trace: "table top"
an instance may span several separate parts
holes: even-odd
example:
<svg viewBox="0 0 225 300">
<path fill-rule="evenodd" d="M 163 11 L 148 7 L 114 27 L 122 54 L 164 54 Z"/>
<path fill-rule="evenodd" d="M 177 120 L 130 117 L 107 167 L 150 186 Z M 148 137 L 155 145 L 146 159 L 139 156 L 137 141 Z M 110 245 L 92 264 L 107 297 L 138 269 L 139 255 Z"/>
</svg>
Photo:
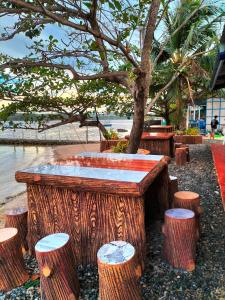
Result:
<svg viewBox="0 0 225 300">
<path fill-rule="evenodd" d="M 164 132 L 166 133 L 162 132 L 143 132 L 142 135 L 141 139 L 144 140 L 165 140 L 173 138 L 174 134 L 175 133 Z"/>
<path fill-rule="evenodd" d="M 20 182 L 24 182 L 32 184 L 36 184 L 57 186 L 72 187 L 81 190 L 88 191 L 98 191 L 117 194 L 133 194 L 142 195 L 147 188 L 149 184 L 165 166 L 167 163 L 166 157 L 162 156 L 155 157 L 159 160 L 146 159 L 144 154 L 142 159 L 129 159 L 132 157 L 127 154 L 115 154 L 118 156 L 112 158 L 112 153 L 102 155 L 98 156 L 97 154 L 89 153 L 90 157 L 84 156 L 89 154 L 82 153 L 77 157 L 72 157 L 66 160 L 61 160 L 51 164 L 36 166 L 32 167 L 16 172 L 16 180 Z M 133 155 L 131 156 L 137 158 Z"/>
<path fill-rule="evenodd" d="M 162 155 L 150 155 L 134 154 L 116 153 L 111 153 L 87 152 L 83 152 L 78 155 L 80 157 L 100 158 L 105 158 L 113 160 L 138 160 L 159 161 L 163 159 L 165 157 Z"/>
<path fill-rule="evenodd" d="M 162 128 L 169 129 L 173 127 L 172 125 L 150 125 L 150 128 L 156 129 L 157 128 Z"/>
</svg>

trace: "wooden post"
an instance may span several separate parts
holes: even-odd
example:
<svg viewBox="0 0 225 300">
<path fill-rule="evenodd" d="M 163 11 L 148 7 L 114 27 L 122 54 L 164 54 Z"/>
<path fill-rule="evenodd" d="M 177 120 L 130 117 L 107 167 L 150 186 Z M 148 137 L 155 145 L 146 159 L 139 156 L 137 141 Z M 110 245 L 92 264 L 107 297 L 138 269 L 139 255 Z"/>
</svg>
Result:
<svg viewBox="0 0 225 300">
<path fill-rule="evenodd" d="M 168 196 L 169 200 L 169 208 L 172 208 L 173 206 L 174 195 L 178 190 L 178 182 L 177 177 L 173 176 L 169 176 L 169 198 Z"/>
<path fill-rule="evenodd" d="M 176 165 L 181 166 L 185 165 L 187 161 L 187 159 L 186 148 L 177 148 L 175 152 L 175 155 Z"/>
<path fill-rule="evenodd" d="M 199 238 L 200 234 L 200 215 L 201 215 L 203 210 L 202 209 L 200 205 L 200 197 L 197 193 L 189 191 L 179 191 L 174 194 L 174 203 L 173 207 L 176 208 L 184 208 L 192 210 L 195 212 L 196 220 L 197 234 L 197 238 Z"/>
<path fill-rule="evenodd" d="M 27 225 L 27 217 L 28 213 L 26 208 L 17 208 L 13 209 L 7 210 L 5 212 L 5 227 L 14 227 L 18 229 L 18 233 L 21 243 L 23 253 L 24 253 L 28 250 L 27 235 L 27 230 L 28 232 Z"/>
<path fill-rule="evenodd" d="M 29 275 L 27 273 L 25 269 L 23 258 L 22 250 L 20 244 L 20 239 L 17 228 L 4 228 L 0 230 L 0 291 L 7 291 L 19 286 L 25 283 L 29 279 Z"/>
<path fill-rule="evenodd" d="M 73 257 L 71 246 L 70 238 L 68 234 L 64 233 L 56 233 L 47 236 L 38 241 L 35 247 L 36 257 L 38 262 L 40 273 L 41 289 L 41 293 L 42 299 L 49 300 L 78 300 L 79 296 L 79 284 L 76 272 L 76 268 Z"/>
<path fill-rule="evenodd" d="M 190 210 L 177 208 L 178 209 L 171 209 L 166 211 L 165 216 L 165 224 L 163 225 L 164 243 L 163 250 L 165 258 L 173 267 L 189 271 L 193 271 L 195 268 L 196 242 L 196 228 L 195 217 L 194 212 Z"/>
<path fill-rule="evenodd" d="M 107 244 L 103 245 L 99 250 L 97 254 L 98 261 L 99 283 L 99 300 L 141 300 L 141 294 L 139 284 L 138 282 L 141 275 L 141 266 L 137 264 L 137 261 L 134 247 L 130 244 L 126 242 L 122 241 L 114 241 Z"/>
</svg>

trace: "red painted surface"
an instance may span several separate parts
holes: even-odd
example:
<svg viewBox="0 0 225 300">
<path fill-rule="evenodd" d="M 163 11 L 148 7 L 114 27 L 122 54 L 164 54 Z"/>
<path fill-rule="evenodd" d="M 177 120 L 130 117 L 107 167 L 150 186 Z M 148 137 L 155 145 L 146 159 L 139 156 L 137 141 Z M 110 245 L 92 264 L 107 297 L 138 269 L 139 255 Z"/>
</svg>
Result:
<svg viewBox="0 0 225 300">
<path fill-rule="evenodd" d="M 142 161 L 138 160 L 115 160 L 104 158 L 100 158 L 80 157 L 71 157 L 71 158 L 64 160 L 59 160 L 55 163 L 54 164 L 66 165 L 70 165 L 86 167 L 103 168 L 115 169 L 122 170 L 127 170 L 142 171 L 151 172 L 159 162 L 153 160 L 149 161 L 145 160 Z"/>
<path fill-rule="evenodd" d="M 214 161 L 214 164 L 216 169 L 218 180 L 220 187 L 224 210 L 225 212 L 225 145 L 219 144 L 212 144 L 211 147 L 212 152 Z"/>
<path fill-rule="evenodd" d="M 164 129 L 162 128 L 168 129 L 172 129 L 172 126 L 170 125 L 151 125 L 150 128 L 157 129 Z"/>
<path fill-rule="evenodd" d="M 143 132 L 141 138 L 141 140 L 167 140 L 173 138 L 174 134 L 175 133 L 159 132 Z M 130 136 L 128 135 L 124 137 L 127 139 L 129 139 Z"/>
</svg>

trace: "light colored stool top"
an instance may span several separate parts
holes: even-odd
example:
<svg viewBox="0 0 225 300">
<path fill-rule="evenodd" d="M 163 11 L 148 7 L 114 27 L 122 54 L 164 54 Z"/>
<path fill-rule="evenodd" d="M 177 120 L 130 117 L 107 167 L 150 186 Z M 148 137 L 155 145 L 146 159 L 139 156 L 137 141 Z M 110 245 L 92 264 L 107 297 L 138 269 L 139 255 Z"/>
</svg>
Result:
<svg viewBox="0 0 225 300">
<path fill-rule="evenodd" d="M 180 199 L 182 200 L 195 199 L 199 199 L 199 194 L 195 193 L 196 192 L 186 191 L 179 191 L 174 194 L 175 197 Z"/>
<path fill-rule="evenodd" d="M 5 215 L 19 215 L 27 212 L 27 209 L 24 207 L 20 207 L 16 208 L 5 210 Z"/>
<path fill-rule="evenodd" d="M 177 180 L 177 177 L 173 176 L 169 176 L 169 179 L 172 180 Z"/>
<path fill-rule="evenodd" d="M 101 263 L 110 264 L 108 265 L 120 264 L 128 261 L 134 256 L 135 252 L 135 248 L 130 244 L 124 241 L 113 241 L 109 243 L 102 246 L 99 250 L 97 254 L 98 259 Z"/>
<path fill-rule="evenodd" d="M 166 210 L 165 215 L 172 218 L 179 219 L 190 219 L 194 217 L 195 215 L 193 211 L 188 209 L 176 208 L 172 209 Z"/>
<path fill-rule="evenodd" d="M 65 233 L 56 233 L 47 236 L 38 241 L 36 245 L 35 246 L 35 251 L 42 252 L 48 252 L 56 250 L 64 246 L 69 240 L 69 235 Z"/>
<path fill-rule="evenodd" d="M 18 232 L 17 228 L 10 227 L 8 228 L 4 228 L 0 229 L 0 243 L 2 243 L 10 239 L 15 236 Z"/>
</svg>

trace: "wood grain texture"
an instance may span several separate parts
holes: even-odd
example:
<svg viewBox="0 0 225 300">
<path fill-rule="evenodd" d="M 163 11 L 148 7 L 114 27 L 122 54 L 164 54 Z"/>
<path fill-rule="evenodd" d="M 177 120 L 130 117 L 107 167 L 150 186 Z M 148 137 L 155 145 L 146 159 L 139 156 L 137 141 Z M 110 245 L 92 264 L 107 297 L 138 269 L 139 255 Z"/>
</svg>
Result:
<svg viewBox="0 0 225 300">
<path fill-rule="evenodd" d="M 169 176 L 169 196 L 168 194 L 169 202 L 169 208 L 172 208 L 173 206 L 174 199 L 174 195 L 177 191 L 178 193 L 178 181 L 177 177 L 171 176 Z"/>
<path fill-rule="evenodd" d="M 35 185 L 28 185 L 28 217 L 29 223 L 28 236 L 29 246 L 31 250 L 38 240 L 46 235 L 57 232 L 66 232 L 71 236 L 71 240 L 74 257 L 77 264 L 96 264 L 96 257 L 98 249 L 104 244 L 113 240 L 125 240 L 131 243 L 136 248 L 139 261 L 144 265 L 145 251 L 145 236 L 144 213 L 144 199 L 141 197 L 132 197 L 85 192 L 79 192 L 74 189 L 69 189 L 51 186 Z"/>
<path fill-rule="evenodd" d="M 185 135 L 175 135 L 174 138 L 175 142 L 179 143 L 188 144 L 202 144 L 203 141 L 203 137 L 201 135 L 197 136 Z"/>
<path fill-rule="evenodd" d="M 173 131 L 173 126 L 169 125 L 153 125 L 149 126 L 148 130 L 145 131 L 152 132 L 164 132 L 162 133 L 171 132 Z"/>
<path fill-rule="evenodd" d="M 187 162 L 187 153 L 186 148 L 184 148 L 178 147 L 180 148 L 176 148 L 175 155 L 175 159 L 177 167 L 178 166 L 182 166 L 186 164 Z"/>
<path fill-rule="evenodd" d="M 139 282 L 139 278 L 141 275 L 141 268 L 138 264 L 135 253 L 135 250 L 133 246 L 126 242 L 120 241 L 114 241 L 110 243 L 103 245 L 98 252 L 98 261 L 99 283 L 99 300 L 141 300 L 141 294 Z"/>
<path fill-rule="evenodd" d="M 165 222 L 163 227 L 164 241 L 163 249 L 165 260 L 175 268 L 181 269 L 189 271 L 193 271 L 195 268 L 196 244 L 196 226 L 194 213 L 191 210 L 179 209 L 171 209 L 165 212 Z"/>
<path fill-rule="evenodd" d="M 38 242 L 35 248 L 35 251 L 40 273 L 41 293 L 42 299 L 49 300 L 79 300 L 79 283 L 76 271 L 76 266 L 72 252 L 71 242 L 68 236 L 68 241 L 61 246 L 54 249 L 48 249 L 41 251 L 41 245 L 39 246 L 42 240 Z M 48 247 L 54 248 L 54 246 L 57 242 L 57 234 L 51 237 L 53 245 L 48 241 Z"/>
<path fill-rule="evenodd" d="M 0 287 L 0 291 L 7 291 L 17 287 L 25 283 L 29 278 L 29 276 L 26 271 L 24 263 L 21 245 L 20 238 L 18 234 L 18 230 L 15 228 L 4 228 L 0 230 Z"/>
<path fill-rule="evenodd" d="M 195 214 L 196 222 L 197 238 L 201 237 L 200 236 L 200 217 L 202 213 L 202 209 L 200 205 L 200 198 L 199 194 L 194 192 L 188 191 L 179 191 L 174 194 L 174 198 L 173 207 L 176 208 L 183 208 L 192 210 Z"/>
<path fill-rule="evenodd" d="M 23 208 L 16 208 L 14 209 L 6 210 L 4 214 L 5 214 L 5 227 L 14 227 L 18 229 L 18 233 L 22 248 L 22 251 L 28 251 L 27 234 L 28 229 L 27 228 L 27 216 L 28 214 L 27 209 Z"/>
<path fill-rule="evenodd" d="M 169 157 L 173 157 L 174 155 L 174 142 L 173 138 L 174 134 L 172 133 L 163 133 L 161 132 L 157 133 L 153 133 L 143 132 L 141 139 L 140 145 L 140 149 L 141 148 L 148 150 L 153 154 L 157 154 L 169 156 Z M 127 139 L 129 139 L 129 136 L 126 136 Z"/>
<path fill-rule="evenodd" d="M 135 162 L 130 164 L 129 162 L 126 164 L 126 160 L 123 162 L 119 162 L 115 163 L 112 161 L 108 162 L 108 167 L 112 167 L 112 169 L 117 169 L 124 170 L 126 165 L 131 168 L 138 169 L 133 171 L 139 170 L 142 164 L 146 167 L 145 171 L 148 172 L 144 178 L 139 182 L 131 182 L 123 181 L 122 177 L 120 181 L 112 180 L 91 178 L 71 176 L 40 174 L 23 171 L 16 171 L 16 180 L 19 182 L 23 182 L 31 184 L 35 184 L 55 186 L 68 187 L 75 188 L 80 191 L 89 191 L 105 193 L 125 195 L 132 195 L 141 196 L 145 192 L 149 185 L 155 178 L 160 171 L 166 166 L 168 162 L 168 158 L 165 158 L 160 161 L 151 161 L 147 164 L 143 161 L 138 160 Z M 84 158 L 88 161 L 90 158 Z"/>
</svg>

